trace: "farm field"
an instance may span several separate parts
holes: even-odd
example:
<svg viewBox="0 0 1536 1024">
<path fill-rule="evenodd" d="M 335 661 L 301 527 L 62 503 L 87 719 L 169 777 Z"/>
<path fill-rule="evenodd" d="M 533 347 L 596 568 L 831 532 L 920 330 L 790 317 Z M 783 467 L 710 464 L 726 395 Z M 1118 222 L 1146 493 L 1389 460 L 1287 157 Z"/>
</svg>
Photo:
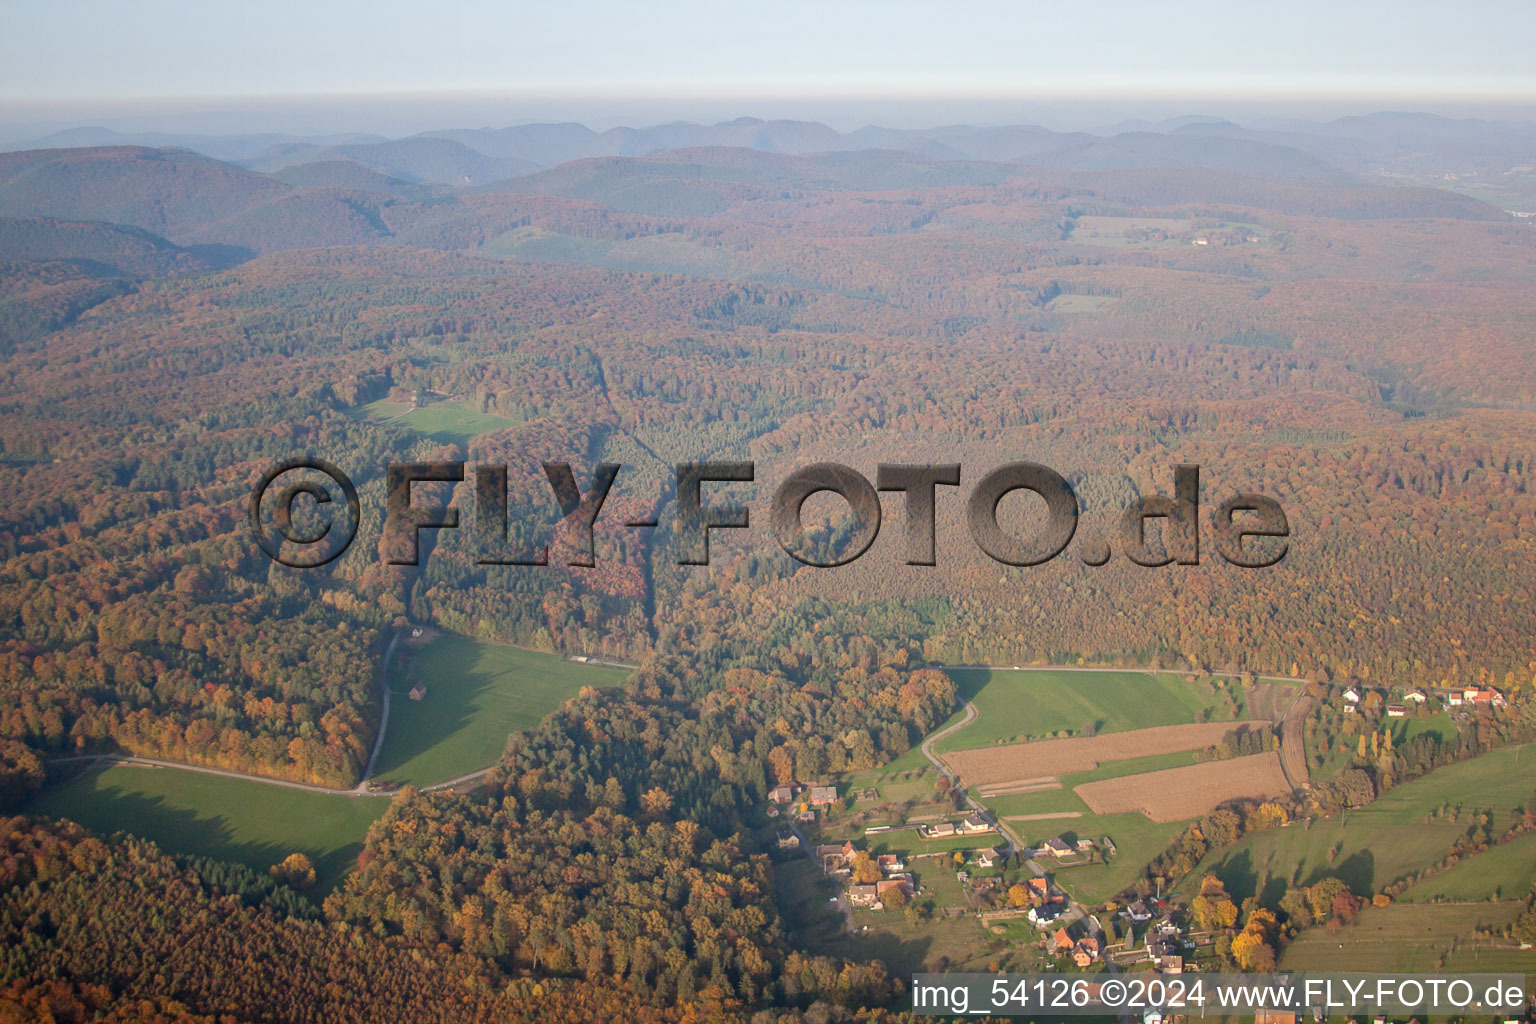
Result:
<svg viewBox="0 0 1536 1024">
<path fill-rule="evenodd" d="M 382 399 L 359 407 L 354 414 L 375 422 L 389 420 L 411 428 L 441 443 L 465 446 L 475 437 L 514 425 L 518 421 L 501 415 L 482 412 L 474 400 L 436 401 L 414 408 L 407 404 Z"/>
<path fill-rule="evenodd" d="M 389 805 L 386 797 L 353 797 L 307 792 L 255 782 L 164 768 L 120 765 L 96 768 L 47 792 L 23 810 L 30 815 L 68 818 L 104 835 L 123 829 L 152 840 L 171 853 L 208 856 L 237 862 L 263 872 L 292 852 L 303 852 L 314 862 L 318 879 L 311 895 L 324 895 L 354 866 L 368 827 Z"/>
<path fill-rule="evenodd" d="M 1046 308 L 1053 313 L 1068 314 L 1096 312 L 1113 305 L 1119 301 L 1119 297 L 1104 295 L 1092 295 L 1062 294 L 1048 304 Z"/>
<path fill-rule="evenodd" d="M 1241 722 L 1213 722 L 1157 726 L 1128 732 L 1050 740 L 955 751 L 944 755 L 945 760 L 968 786 L 987 787 L 1094 770 L 1104 763 L 1200 749 L 1218 742 L 1225 733 Z M 1256 721 L 1246 723 L 1255 728 L 1269 723 Z"/>
<path fill-rule="evenodd" d="M 1058 836 L 1095 838 L 1110 836 L 1119 851 L 1109 864 L 1097 863 L 1061 869 L 1047 861 L 1041 863 L 1053 872 L 1057 882 L 1080 901 L 1091 904 L 1102 903 L 1135 881 L 1147 863 L 1166 848 L 1184 823 L 1155 823 L 1139 812 L 1100 815 L 1093 812 L 1071 787 L 1096 780 L 1190 763 L 1188 753 L 1176 753 L 1103 765 L 1093 771 L 1063 776 L 1061 789 L 980 799 L 1029 844 Z M 1053 815 L 1029 820 L 1017 820 L 1028 815 Z"/>
<path fill-rule="evenodd" d="M 578 664 L 553 655 L 449 635 L 439 635 L 420 647 L 403 649 L 390 670 L 391 716 L 374 775 L 379 779 L 421 785 L 444 781 L 484 768 L 502 756 L 510 733 L 532 727 L 584 685 L 601 686 L 618 683 L 628 676 L 626 670 Z M 418 680 L 428 688 L 424 700 L 412 702 L 406 694 Z"/>
<path fill-rule="evenodd" d="M 1225 801 L 1241 798 L 1261 798 L 1283 795 L 1291 789 L 1281 768 L 1279 753 L 1271 752 L 1162 770 L 1128 777 L 1090 782 L 1076 788 L 1076 793 L 1098 814 L 1109 814 L 1141 811 L 1154 821 L 1168 823 L 1190 819 L 1206 813 Z"/>
<path fill-rule="evenodd" d="M 1449 766 L 1394 789 L 1366 807 L 1336 818 L 1318 821 L 1309 828 L 1299 824 L 1249 835 L 1232 846 L 1209 854 L 1188 877 L 1196 879 L 1209 872 L 1219 875 L 1236 900 L 1255 894 L 1271 905 L 1289 884 L 1310 884 L 1331 874 L 1342 878 L 1357 895 L 1368 895 L 1404 875 L 1440 859 L 1456 839 L 1466 833 L 1478 811 L 1493 808 L 1495 830 L 1502 830 L 1532 795 L 1531 760 L 1536 751 L 1529 745 L 1496 750 L 1467 762 Z M 1430 819 L 1444 806 L 1448 813 Z"/>
<path fill-rule="evenodd" d="M 1054 669 L 951 668 L 947 669 L 963 698 L 973 702 L 979 714 L 975 721 L 936 744 L 937 754 L 1049 736 L 1062 731 L 1077 733 L 1091 723 L 1099 734 L 1194 722 L 1202 709 L 1217 709 L 1222 700 L 1207 686 L 1204 693 L 1170 673 L 1077 671 Z"/>
<path fill-rule="evenodd" d="M 1512 922 L 1524 906 L 1520 902 L 1484 903 L 1427 905 L 1403 904 L 1364 908 L 1355 922 L 1335 934 L 1324 928 L 1305 929 L 1284 951 L 1279 966 L 1282 971 L 1331 971 L 1346 963 L 1351 971 L 1428 972 L 1438 969 L 1441 961 L 1455 947 L 1454 963 L 1464 970 L 1500 970 L 1495 958 L 1507 961 L 1507 969 L 1536 971 L 1536 953 L 1511 949 L 1488 949 L 1488 940 L 1473 940 L 1473 932 L 1480 927 L 1502 927 Z"/>
<path fill-rule="evenodd" d="M 1162 236 L 1175 236 L 1191 231 L 1192 221 L 1182 218 L 1099 216 L 1083 216 L 1078 218 L 1069 237 L 1071 241 L 1083 244 L 1120 247 L 1146 247 L 1178 244 L 1176 239 Z"/>
<path fill-rule="evenodd" d="M 1418 901 L 1439 899 L 1473 901 L 1491 898 L 1513 899 L 1528 893 L 1536 879 L 1536 831 L 1462 861 L 1448 871 L 1415 885 L 1404 896 L 1405 900 Z"/>
</svg>

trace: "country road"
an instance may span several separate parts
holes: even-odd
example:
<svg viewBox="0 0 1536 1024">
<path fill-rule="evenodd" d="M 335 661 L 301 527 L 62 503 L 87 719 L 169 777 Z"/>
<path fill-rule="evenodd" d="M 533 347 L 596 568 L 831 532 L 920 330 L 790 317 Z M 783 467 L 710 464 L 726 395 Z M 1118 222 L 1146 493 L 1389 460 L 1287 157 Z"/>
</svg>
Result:
<svg viewBox="0 0 1536 1024">
<path fill-rule="evenodd" d="M 391 694 L 388 685 L 388 669 L 396 649 L 399 638 L 398 633 L 390 641 L 376 675 L 381 695 L 381 717 L 369 758 L 358 784 L 348 788 L 322 786 L 231 770 L 128 754 L 105 754 L 74 756 L 49 759 L 52 764 L 88 762 L 104 762 L 157 769 L 180 770 L 322 794 L 355 798 L 388 795 L 371 791 L 369 787 L 385 738 L 390 714 Z M 418 787 L 423 792 L 443 790 L 483 777 L 496 766 L 492 765 L 453 779 Z"/>
<path fill-rule="evenodd" d="M 378 673 L 382 702 L 380 724 L 366 767 L 358 784 L 349 788 L 328 787 L 224 769 L 125 754 L 84 755 L 49 759 L 53 764 L 95 761 L 202 773 L 303 791 L 355 798 L 378 795 L 368 789 L 384 740 L 390 712 L 390 692 L 387 685 L 387 670 L 399 636 L 392 638 Z M 958 780 L 931 748 L 936 741 L 974 721 L 978 713 L 974 705 L 967 701 L 965 718 L 928 737 L 921 746 L 922 754 L 945 776 L 957 784 Z M 1124 669 L 1081 666 L 1020 666 L 1019 671 L 1150 672 L 1155 670 L 1134 668 Z M 491 765 L 456 778 L 417 787 L 426 792 L 444 790 L 487 775 L 496 765 Z M 998 820 L 993 823 L 1008 841 L 1013 851 L 1024 849 L 1023 841 L 1005 822 Z M 952 666 L 936 665 L 940 669 L 1013 671 L 1014 666 Z M 992 822 L 990 813 L 966 791 L 966 804 Z M 1306 682 L 1292 677 L 1260 676 L 1255 678 L 1293 682 Z M 1208 673 L 1214 675 L 1234 675 L 1230 673 Z M 604 664 L 593 660 L 587 664 Z"/>
<path fill-rule="evenodd" d="M 388 670 L 399 639 L 399 633 L 391 638 L 377 674 L 377 680 L 381 695 L 381 716 L 374 743 L 368 760 L 356 789 L 359 794 L 367 792 L 368 784 L 374 773 L 376 762 L 382 748 L 386 733 L 391 705 L 391 695 L 388 678 Z"/>
</svg>

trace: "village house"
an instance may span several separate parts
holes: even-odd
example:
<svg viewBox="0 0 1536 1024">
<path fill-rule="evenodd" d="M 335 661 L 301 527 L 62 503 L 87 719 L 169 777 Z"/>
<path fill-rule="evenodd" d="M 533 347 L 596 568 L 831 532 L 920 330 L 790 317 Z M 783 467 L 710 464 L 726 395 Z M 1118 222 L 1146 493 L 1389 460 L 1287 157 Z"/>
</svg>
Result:
<svg viewBox="0 0 1536 1024">
<path fill-rule="evenodd" d="M 1406 706 L 1399 704 L 1387 705 L 1386 712 L 1387 716 L 1393 718 L 1401 718 L 1406 716 Z"/>
<path fill-rule="evenodd" d="M 835 786 L 817 786 L 810 789 L 809 803 L 813 806 L 829 806 L 837 801 L 837 792 Z"/>
<path fill-rule="evenodd" d="M 920 834 L 927 839 L 950 838 L 957 834 L 955 823 L 945 822 L 934 825 L 921 827 Z"/>
<path fill-rule="evenodd" d="M 979 811 L 974 811 L 957 826 L 957 831 L 963 834 L 972 834 L 980 832 L 989 832 L 994 831 L 994 826 L 985 819 Z"/>
<path fill-rule="evenodd" d="M 1044 856 L 1060 858 L 1070 856 L 1075 852 L 1075 848 L 1058 837 L 1048 840 L 1034 851 L 1036 856 Z"/>
<path fill-rule="evenodd" d="M 1406 691 L 1403 698 L 1404 702 L 1409 703 L 1424 704 L 1427 699 L 1427 695 L 1422 690 L 1414 688 Z"/>
<path fill-rule="evenodd" d="M 1055 932 L 1052 942 L 1054 950 L 1057 954 L 1069 953 L 1074 949 L 1076 944 L 1069 934 L 1066 928 L 1062 927 Z"/>
<path fill-rule="evenodd" d="M 914 890 L 909 880 L 898 878 L 890 878 L 875 883 L 878 898 L 882 903 L 892 891 L 900 892 L 904 896 L 910 896 Z"/>
<path fill-rule="evenodd" d="M 1087 968 L 1099 959 L 1101 952 L 1101 944 L 1097 938 L 1084 936 L 1077 941 L 1072 954 L 1072 958 L 1075 965 L 1080 968 Z"/>
<path fill-rule="evenodd" d="M 1032 894 L 1043 900 L 1048 899 L 1050 894 L 1049 885 L 1049 881 L 1042 877 L 1031 877 L 1026 883 L 1029 890 Z"/>
<path fill-rule="evenodd" d="M 1030 909 L 1027 915 L 1028 920 L 1039 928 L 1056 921 L 1067 909 L 1069 904 L 1064 900 L 1052 900 Z"/>
<path fill-rule="evenodd" d="M 769 791 L 768 798 L 771 803 L 783 805 L 792 803 L 802 788 L 792 783 L 782 783 Z"/>
<path fill-rule="evenodd" d="M 993 867 L 997 864 L 997 859 L 994 851 L 988 850 L 978 855 L 977 860 L 977 867 L 984 869 L 988 869 Z"/>
<path fill-rule="evenodd" d="M 1295 1011 L 1283 1010 L 1259 1010 L 1255 1016 L 1255 1024 L 1298 1024 L 1298 1015 Z"/>
<path fill-rule="evenodd" d="M 871 907 L 878 901 L 879 893 L 877 886 L 873 884 L 855 884 L 849 887 L 848 894 L 849 904 L 855 907 Z"/>
<path fill-rule="evenodd" d="M 850 840 L 840 845 L 821 845 L 816 848 L 816 860 L 822 865 L 824 869 L 834 867 L 846 867 L 853 862 L 856 850 Z"/>
<path fill-rule="evenodd" d="M 799 837 L 790 831 L 789 833 L 779 833 L 777 841 L 779 850 L 798 850 L 800 845 Z"/>
<path fill-rule="evenodd" d="M 424 682 L 418 681 L 408 692 L 409 699 L 413 701 L 421 701 L 425 696 L 427 691 Z"/>
<path fill-rule="evenodd" d="M 905 871 L 905 864 L 898 855 L 886 854 L 876 857 L 876 864 L 883 874 L 890 874 Z"/>
<path fill-rule="evenodd" d="M 1351 686 L 1344 691 L 1342 695 L 1344 700 L 1350 704 L 1357 704 L 1361 699 L 1362 695 L 1357 688 Z"/>
<path fill-rule="evenodd" d="M 1123 909 L 1120 914 L 1135 923 L 1142 923 L 1151 919 L 1152 915 L 1144 900 L 1138 899 Z"/>
</svg>

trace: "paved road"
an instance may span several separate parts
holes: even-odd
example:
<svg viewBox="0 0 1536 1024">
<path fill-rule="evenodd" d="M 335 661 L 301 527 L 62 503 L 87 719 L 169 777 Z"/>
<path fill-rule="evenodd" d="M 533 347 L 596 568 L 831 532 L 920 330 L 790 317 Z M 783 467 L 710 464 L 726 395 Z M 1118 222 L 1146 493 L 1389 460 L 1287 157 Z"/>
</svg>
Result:
<svg viewBox="0 0 1536 1024">
<path fill-rule="evenodd" d="M 286 788 L 338 796 L 355 797 L 373 795 L 356 788 L 336 788 L 303 783 L 223 769 L 131 755 L 106 754 L 52 759 L 50 763 L 93 761 L 139 766 L 148 768 L 180 770 L 278 786 Z"/>
<path fill-rule="evenodd" d="M 959 785 L 959 780 L 939 756 L 931 748 L 936 741 L 974 721 L 978 714 L 974 704 L 967 702 L 965 706 L 965 717 L 960 721 L 935 733 L 926 739 L 921 746 L 921 751 L 942 775 L 950 780 L 952 785 Z M 1021 837 L 1001 819 L 995 817 L 966 790 L 964 790 L 967 805 L 981 814 L 984 818 L 995 826 L 1008 842 L 1010 854 L 1021 856 L 1026 848 Z M 1052 885 L 1053 892 L 1067 899 L 1068 909 L 1058 919 L 1057 926 L 1064 927 L 1084 918 L 1092 919 L 1083 907 L 1057 886 Z M 1046 877 L 1046 871 L 1036 860 L 1030 859 L 1024 863 L 1037 877 Z"/>
<path fill-rule="evenodd" d="M 388 669 L 399 639 L 398 635 L 392 637 L 377 673 L 377 680 L 381 694 L 381 718 L 372 749 L 358 785 L 348 788 L 330 787 L 296 782 L 260 775 L 166 760 L 121 754 L 82 755 L 50 759 L 48 763 L 104 762 L 188 771 L 324 794 L 353 797 L 382 795 L 369 789 L 384 741 L 390 715 L 391 695 L 388 685 Z M 428 792 L 448 789 L 485 776 L 496 766 L 492 765 L 453 779 L 418 787 L 421 791 Z M 635 668 L 639 667 L 622 662 L 592 659 L 582 664 Z M 499 644 L 503 646 L 516 647 L 511 644 Z"/>
</svg>

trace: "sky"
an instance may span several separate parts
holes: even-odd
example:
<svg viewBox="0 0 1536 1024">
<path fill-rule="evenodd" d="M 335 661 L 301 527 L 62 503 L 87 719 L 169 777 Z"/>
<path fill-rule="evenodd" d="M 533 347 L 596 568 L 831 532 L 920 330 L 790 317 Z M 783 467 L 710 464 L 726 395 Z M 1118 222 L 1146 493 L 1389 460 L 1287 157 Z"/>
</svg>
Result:
<svg viewBox="0 0 1536 1024">
<path fill-rule="evenodd" d="M 1536 105 L 1536 3 L 1522 0 L 1462 0 L 1458 3 L 1362 0 L 1080 1 L 1076 3 L 788 0 L 760 3 L 579 0 L 536 4 L 477 0 L 334 2 L 319 0 L 133 0 L 3 0 L 0 4 L 0 113 L 10 118 L 59 119 L 128 111 L 248 110 L 315 103 L 506 101 L 531 109 L 655 98 L 681 108 L 737 100 L 792 108 L 813 101 L 964 103 L 1027 98 L 1047 103 L 1156 98 L 1179 102 L 1349 102 L 1428 109 L 1437 104 Z"/>
</svg>

